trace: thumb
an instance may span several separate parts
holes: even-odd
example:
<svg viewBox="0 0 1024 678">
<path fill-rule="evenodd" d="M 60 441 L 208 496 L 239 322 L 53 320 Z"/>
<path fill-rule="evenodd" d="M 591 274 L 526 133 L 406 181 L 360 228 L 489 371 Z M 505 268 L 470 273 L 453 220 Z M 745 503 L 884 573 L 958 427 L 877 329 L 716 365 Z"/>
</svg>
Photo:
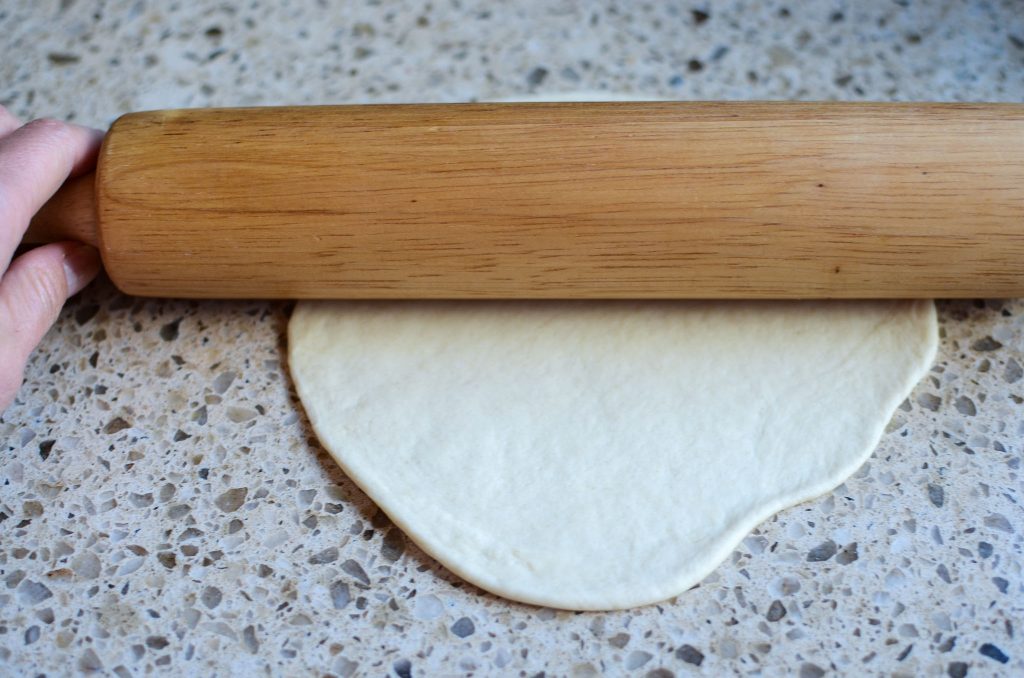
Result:
<svg viewBox="0 0 1024 678">
<path fill-rule="evenodd" d="M 25 364 L 30 354 L 56 319 L 67 298 L 81 290 L 98 273 L 100 262 L 95 248 L 75 242 L 62 242 L 47 245 L 32 250 L 15 259 L 0 280 L 0 413 L 9 405 L 20 386 Z"/>
</svg>

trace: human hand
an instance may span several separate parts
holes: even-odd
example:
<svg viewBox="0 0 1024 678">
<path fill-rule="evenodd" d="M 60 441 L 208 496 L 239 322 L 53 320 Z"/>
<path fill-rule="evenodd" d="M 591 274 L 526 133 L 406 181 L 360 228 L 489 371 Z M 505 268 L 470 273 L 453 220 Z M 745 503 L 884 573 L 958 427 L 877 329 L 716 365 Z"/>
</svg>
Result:
<svg viewBox="0 0 1024 678">
<path fill-rule="evenodd" d="M 84 173 L 93 168 L 103 135 L 99 130 L 49 119 L 34 120 L 24 126 L 0 105 L 0 415 L 13 400 L 20 387 L 28 357 L 56 319 L 65 301 L 86 286 L 96 275 L 100 266 L 99 254 L 91 246 L 69 241 L 48 244 L 31 250 L 12 261 L 12 257 L 32 217 L 68 177 Z"/>
</svg>

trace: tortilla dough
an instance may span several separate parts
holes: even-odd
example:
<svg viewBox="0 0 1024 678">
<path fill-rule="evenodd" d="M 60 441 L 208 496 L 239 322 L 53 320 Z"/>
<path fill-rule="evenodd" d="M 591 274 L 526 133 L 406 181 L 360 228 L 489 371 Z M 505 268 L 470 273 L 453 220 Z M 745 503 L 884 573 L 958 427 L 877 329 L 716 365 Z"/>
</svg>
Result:
<svg viewBox="0 0 1024 678">
<path fill-rule="evenodd" d="M 344 470 L 416 543 L 458 575 L 494 593 L 524 602 L 576 610 L 620 609 L 665 600 L 694 585 L 724 559 L 747 532 L 774 512 L 832 489 L 862 464 L 879 440 L 888 417 L 930 365 L 937 346 L 935 311 L 931 301 L 893 302 L 698 303 L 691 302 L 302 302 L 289 325 L 290 364 L 295 383 L 317 435 Z"/>
</svg>

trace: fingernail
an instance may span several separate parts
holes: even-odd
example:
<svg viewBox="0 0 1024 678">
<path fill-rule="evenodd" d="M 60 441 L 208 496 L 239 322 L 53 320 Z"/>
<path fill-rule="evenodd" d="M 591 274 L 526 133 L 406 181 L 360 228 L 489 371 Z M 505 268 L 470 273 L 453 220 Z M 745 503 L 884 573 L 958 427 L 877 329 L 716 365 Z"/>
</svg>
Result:
<svg viewBox="0 0 1024 678">
<path fill-rule="evenodd" d="M 100 258 L 97 250 L 89 245 L 78 243 L 70 247 L 63 262 L 68 291 L 68 296 L 75 294 L 85 287 L 95 276 L 98 272 L 100 267 Z"/>
</svg>

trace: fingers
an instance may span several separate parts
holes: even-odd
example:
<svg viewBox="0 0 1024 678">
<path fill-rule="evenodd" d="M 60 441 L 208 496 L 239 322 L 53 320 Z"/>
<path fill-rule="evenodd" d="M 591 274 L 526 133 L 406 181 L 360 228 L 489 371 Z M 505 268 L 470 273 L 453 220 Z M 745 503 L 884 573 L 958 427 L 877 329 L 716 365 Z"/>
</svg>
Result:
<svg viewBox="0 0 1024 678">
<path fill-rule="evenodd" d="M 0 106 L 0 138 L 1 138 L 18 128 L 21 124 L 17 117 L 10 113 L 4 106 Z"/>
<path fill-rule="evenodd" d="M 67 298 L 84 288 L 96 275 L 100 266 L 99 255 L 93 247 L 73 242 L 60 242 L 34 249 L 18 257 L 0 280 L 0 413 L 11 402 L 19 387 L 27 358 L 55 320 Z"/>
<path fill-rule="evenodd" d="M 104 134 L 97 130 L 49 119 L 37 119 L 0 138 L 0 272 L 14 251 L 35 212 L 50 198 L 68 177 L 93 167 Z"/>
</svg>

